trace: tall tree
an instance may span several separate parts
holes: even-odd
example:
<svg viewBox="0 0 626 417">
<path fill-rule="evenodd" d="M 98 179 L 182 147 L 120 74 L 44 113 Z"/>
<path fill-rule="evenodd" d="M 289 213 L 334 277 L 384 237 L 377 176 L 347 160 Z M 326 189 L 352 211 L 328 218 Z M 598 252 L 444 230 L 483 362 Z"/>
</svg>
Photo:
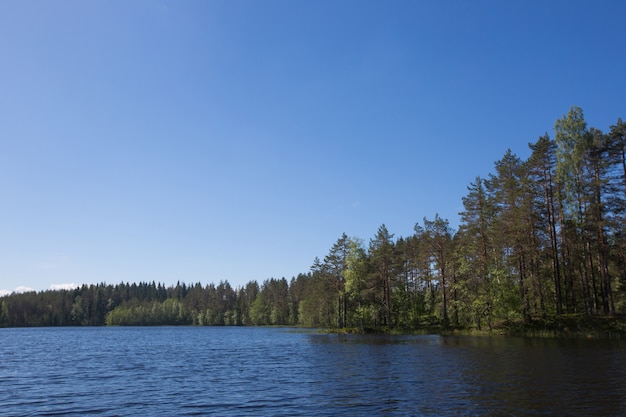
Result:
<svg viewBox="0 0 626 417">
<path fill-rule="evenodd" d="M 426 218 L 423 219 L 425 236 L 428 242 L 431 264 L 437 269 L 436 277 L 439 282 L 442 304 L 441 309 L 443 322 L 446 327 L 450 322 L 448 312 L 448 274 L 450 263 L 452 260 L 452 230 L 447 219 L 441 219 L 437 213 L 435 219 L 431 221 Z"/>
<path fill-rule="evenodd" d="M 612 163 L 610 150 L 611 145 L 609 136 L 605 135 L 598 129 L 593 128 L 589 129 L 590 143 L 585 159 L 587 175 L 590 183 L 590 187 L 588 195 L 589 200 L 585 225 L 585 229 L 588 236 L 587 247 L 588 256 L 587 260 L 589 265 L 593 295 L 592 301 L 595 313 L 600 311 L 600 303 L 604 314 L 614 314 L 615 310 L 609 268 L 610 249 L 608 244 L 606 229 L 612 199 L 607 197 L 614 192 L 609 175 Z"/>
<path fill-rule="evenodd" d="M 470 313 L 479 330 L 484 317 L 490 327 L 493 302 L 491 283 L 491 272 L 493 253 L 493 245 L 494 209 L 492 199 L 485 187 L 485 180 L 477 176 L 475 181 L 468 186 L 469 194 L 462 199 L 465 210 L 461 214 L 461 224 L 458 234 L 459 244 L 457 253 L 464 278 L 462 289 L 467 293 Z"/>
<path fill-rule="evenodd" d="M 626 294 L 626 182 L 626 125 L 620 117 L 615 125 L 610 126 L 610 131 L 608 135 L 609 145 L 609 154 L 613 164 L 612 182 L 614 187 L 611 195 L 613 210 L 613 216 L 610 223 L 612 231 L 610 237 L 613 243 L 613 252 L 615 274 L 619 277 L 617 288 Z"/>
<path fill-rule="evenodd" d="M 391 283 L 393 275 L 393 250 L 394 246 L 393 235 L 389 232 L 384 224 L 379 227 L 376 237 L 370 240 L 369 253 L 372 267 L 371 274 L 371 287 L 375 295 L 375 299 L 380 303 L 382 324 L 390 328 L 394 326 L 391 322 Z"/>
<path fill-rule="evenodd" d="M 493 267 L 492 272 L 496 278 L 493 283 L 493 295 L 496 306 L 504 316 L 508 318 L 509 314 L 519 311 L 521 305 L 523 317 L 528 318 L 527 287 L 528 267 L 527 235 L 529 227 L 525 210 L 527 206 L 524 200 L 524 191 L 522 179 L 526 176 L 521 161 L 509 148 L 501 160 L 495 162 L 496 173 L 490 176 L 488 183 L 489 190 L 493 197 L 495 212 L 495 225 L 494 243 L 498 248 Z"/>
<path fill-rule="evenodd" d="M 345 286 L 345 278 L 346 260 L 349 250 L 349 238 L 344 232 L 342 235 L 332 247 L 328 255 L 324 258 L 324 262 L 322 268 L 323 271 L 331 282 L 336 292 L 337 303 L 336 312 L 336 326 L 339 328 L 345 327 L 346 323 L 347 305 Z"/>
<path fill-rule="evenodd" d="M 371 317 L 371 307 L 365 304 L 366 297 L 365 295 L 367 288 L 367 280 L 369 272 L 369 263 L 366 251 L 361 240 L 352 237 L 349 242 L 349 250 L 346 258 L 345 281 L 345 286 L 346 292 L 354 302 L 354 307 L 352 317 L 351 325 L 356 326 L 363 332 L 366 324 L 369 325 L 368 319 Z"/>
<path fill-rule="evenodd" d="M 573 106 L 566 115 L 556 121 L 555 126 L 555 135 L 557 163 L 556 169 L 557 177 L 562 186 L 562 242 L 564 246 L 564 255 L 567 281 L 566 290 L 570 295 L 569 300 L 569 307 L 571 311 L 577 311 L 581 306 L 577 300 L 582 300 L 582 309 L 588 314 L 593 311 L 592 292 L 588 260 L 590 255 L 585 226 L 590 186 L 586 171 L 585 160 L 591 144 L 591 138 L 582 111 L 579 107 Z M 577 282 L 572 279 L 578 277 Z"/>
<path fill-rule="evenodd" d="M 530 181 L 541 189 L 534 209 L 539 213 L 540 221 L 543 221 L 543 229 L 549 243 L 549 253 L 551 278 L 554 289 L 554 307 L 556 314 L 563 314 L 563 300 L 561 278 L 561 272 L 559 252 L 559 226 L 557 213 L 555 176 L 556 162 L 556 144 L 546 134 L 537 140 L 536 144 L 528 144 L 532 152 L 528 162 L 529 168 L 528 173 Z"/>
</svg>

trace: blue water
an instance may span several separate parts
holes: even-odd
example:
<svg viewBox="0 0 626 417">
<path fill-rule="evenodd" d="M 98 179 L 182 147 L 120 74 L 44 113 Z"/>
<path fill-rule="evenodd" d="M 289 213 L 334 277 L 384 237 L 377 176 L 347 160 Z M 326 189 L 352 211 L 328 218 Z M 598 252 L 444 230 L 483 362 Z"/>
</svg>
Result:
<svg viewBox="0 0 626 417">
<path fill-rule="evenodd" d="M 626 416 L 626 346 L 623 342 L 479 337 L 332 335 L 291 329 L 198 327 L 146 327 L 142 328 L 58 328 L 0 329 L 0 416 L 54 416 L 77 415 L 122 416 L 243 416 L 367 415 L 438 416 L 527 415 Z"/>
</svg>

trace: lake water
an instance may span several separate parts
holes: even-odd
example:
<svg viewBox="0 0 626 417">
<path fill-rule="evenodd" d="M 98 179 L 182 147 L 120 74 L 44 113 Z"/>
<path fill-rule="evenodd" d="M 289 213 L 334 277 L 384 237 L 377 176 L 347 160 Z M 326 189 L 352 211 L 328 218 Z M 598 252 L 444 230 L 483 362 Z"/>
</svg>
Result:
<svg viewBox="0 0 626 417">
<path fill-rule="evenodd" d="M 218 416 L 293 416 L 304 415 L 385 416 L 472 416 L 495 415 L 626 416 L 626 346 L 625 342 L 482 337 L 336 335 L 281 328 L 183 327 L 123 328 L 56 328 L 0 329 L 0 416 L 57 416 L 62 415 L 145 416 L 213 415 Z"/>
</svg>

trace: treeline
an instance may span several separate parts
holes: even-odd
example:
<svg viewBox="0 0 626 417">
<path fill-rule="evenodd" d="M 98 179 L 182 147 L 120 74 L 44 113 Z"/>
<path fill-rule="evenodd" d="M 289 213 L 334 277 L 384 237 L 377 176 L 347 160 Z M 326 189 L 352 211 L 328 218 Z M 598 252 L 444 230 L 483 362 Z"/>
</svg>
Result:
<svg viewBox="0 0 626 417">
<path fill-rule="evenodd" d="M 495 165 L 495 172 L 468 185 L 459 230 L 455 231 L 439 216 L 416 223 L 412 236 L 395 238 L 383 224 L 368 242 L 342 234 L 323 259 L 316 258 L 310 271 L 290 279 L 269 279 L 259 285 L 255 280 L 240 288 L 233 288 L 226 282 L 204 286 L 179 284 L 169 287 L 153 283 L 84 286 L 73 291 L 50 291 L 1 297 L 0 326 L 89 325 L 296 325 L 347 328 L 361 330 L 415 329 L 426 326 L 490 328 L 498 321 L 530 322 L 534 319 L 577 315 L 587 317 L 624 315 L 626 308 L 626 126 L 620 118 L 606 133 L 586 126 L 581 108 L 574 107 L 555 124 L 553 140 L 548 134 L 529 144 L 531 155 L 524 161 L 509 151 Z"/>
<path fill-rule="evenodd" d="M 203 286 L 199 283 L 189 286 L 184 283 L 168 287 L 162 284 L 142 282 L 134 283 L 84 285 L 74 290 L 63 290 L 36 292 L 16 293 L 0 298 L 0 326 L 88 326 L 111 325 L 247 325 L 260 324 L 296 324 L 286 320 L 286 317 L 273 313 L 274 321 L 261 321 L 261 294 L 267 299 L 273 301 L 270 296 L 275 287 L 288 288 L 287 280 L 272 280 L 265 281 L 261 290 L 256 282 L 251 282 L 243 288 L 233 289 L 228 282 Z"/>
</svg>

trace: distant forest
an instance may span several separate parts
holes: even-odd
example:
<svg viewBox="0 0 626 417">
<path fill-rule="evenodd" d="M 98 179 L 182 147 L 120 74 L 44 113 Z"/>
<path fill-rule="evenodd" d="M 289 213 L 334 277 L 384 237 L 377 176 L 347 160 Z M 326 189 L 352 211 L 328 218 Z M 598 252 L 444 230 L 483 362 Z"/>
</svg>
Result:
<svg viewBox="0 0 626 417">
<path fill-rule="evenodd" d="M 452 230 L 448 221 L 437 216 L 417 222 L 412 236 L 395 238 L 382 224 L 369 242 L 342 234 L 323 259 L 316 258 L 310 270 L 290 279 L 270 279 L 234 288 L 226 281 L 210 285 L 180 283 L 169 287 L 152 282 L 88 285 L 72 290 L 33 292 L 0 297 L 0 327 L 27 326 L 173 325 L 296 325 L 369 331 L 410 330 L 426 327 L 491 329 L 497 322 L 512 321 L 529 323 L 533 320 L 575 315 L 579 317 L 614 317 L 626 313 L 626 126 L 620 118 L 607 132 L 587 127 L 581 108 L 573 107 L 554 125 L 554 139 L 545 134 L 529 145 L 532 154 L 524 161 L 508 150 L 495 165 L 495 171 L 486 178 L 477 177 L 468 187 L 458 231 Z"/>
</svg>

